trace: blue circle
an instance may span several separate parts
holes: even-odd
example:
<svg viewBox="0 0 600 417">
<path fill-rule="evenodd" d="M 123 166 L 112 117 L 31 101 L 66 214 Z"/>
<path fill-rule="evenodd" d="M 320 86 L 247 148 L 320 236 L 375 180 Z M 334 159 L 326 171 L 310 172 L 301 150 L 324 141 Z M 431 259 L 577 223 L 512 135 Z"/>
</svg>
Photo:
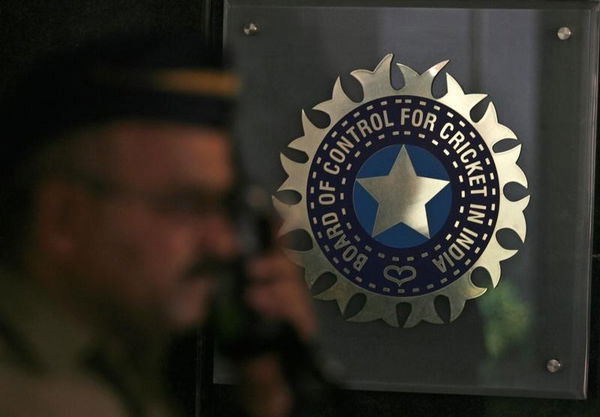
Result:
<svg viewBox="0 0 600 417">
<path fill-rule="evenodd" d="M 373 239 L 389 247 L 398 248 L 409 248 L 423 244 L 435 236 L 442 228 L 448 219 L 452 205 L 452 189 L 450 183 L 445 187 L 426 204 L 427 219 L 430 237 L 425 236 L 404 223 L 400 223 L 378 234 L 373 236 L 373 230 L 379 205 L 373 197 L 359 182 L 355 181 L 353 191 L 353 205 L 355 213 L 360 224 L 367 234 L 371 235 Z M 450 181 L 448 174 L 439 160 L 429 152 L 421 147 L 410 145 L 392 145 L 379 150 L 369 157 L 358 171 L 356 179 L 383 176 L 388 175 L 402 148 L 405 147 L 417 176 Z"/>
<path fill-rule="evenodd" d="M 471 268 L 483 254 L 494 233 L 499 209 L 501 189 L 492 153 L 478 131 L 460 114 L 441 103 L 423 97 L 407 96 L 390 96 L 362 104 L 340 119 L 325 136 L 312 160 L 306 187 L 306 204 L 312 233 L 321 252 L 340 276 L 369 292 L 394 297 L 414 297 L 434 292 L 453 283 Z M 356 179 L 387 175 L 404 146 L 417 176 L 448 180 L 449 184 L 425 204 L 430 239 L 402 224 L 399 230 L 389 229 L 373 238 L 372 231 L 378 204 Z M 420 111 L 428 116 L 424 119 L 433 120 L 429 126 L 402 116 Z"/>
</svg>

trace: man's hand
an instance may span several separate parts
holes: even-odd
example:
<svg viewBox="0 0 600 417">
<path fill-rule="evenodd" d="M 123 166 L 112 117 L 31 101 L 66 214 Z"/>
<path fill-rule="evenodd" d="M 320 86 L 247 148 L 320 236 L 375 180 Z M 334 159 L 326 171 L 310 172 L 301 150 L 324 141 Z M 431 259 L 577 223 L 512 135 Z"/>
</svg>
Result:
<svg viewBox="0 0 600 417">
<path fill-rule="evenodd" d="M 247 302 L 250 307 L 267 318 L 281 321 L 293 324 L 300 337 L 309 342 L 315 335 L 317 328 L 317 324 L 310 297 L 305 284 L 300 276 L 298 268 L 289 261 L 281 252 L 277 251 L 252 260 L 248 266 L 248 272 L 249 282 L 245 296 Z"/>
<path fill-rule="evenodd" d="M 282 253 L 274 251 L 249 262 L 247 274 L 249 281 L 245 296 L 245 300 L 252 309 L 266 318 L 291 324 L 295 329 L 302 340 L 308 343 L 316 335 L 317 323 L 309 294 L 296 266 L 291 263 Z M 247 413 L 253 417 L 280 417 L 289 416 L 293 406 L 294 398 L 283 372 L 281 358 L 277 353 L 268 353 L 239 364 L 242 381 L 242 402 Z"/>
</svg>

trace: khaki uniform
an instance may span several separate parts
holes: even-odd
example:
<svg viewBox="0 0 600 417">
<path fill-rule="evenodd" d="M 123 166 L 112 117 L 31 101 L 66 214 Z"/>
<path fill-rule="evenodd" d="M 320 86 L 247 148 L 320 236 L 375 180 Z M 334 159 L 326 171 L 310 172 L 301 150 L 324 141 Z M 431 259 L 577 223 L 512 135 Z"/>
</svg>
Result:
<svg viewBox="0 0 600 417">
<path fill-rule="evenodd" d="M 40 289 L 33 286 L 21 277 L 1 272 L 0 277 L 0 417 L 30 417 L 34 416 L 57 417 L 83 416 L 90 417 L 164 417 L 176 414 L 165 400 L 158 370 L 160 361 L 146 361 L 142 353 L 128 354 L 123 344 L 105 337 L 99 337 L 83 325 L 72 320 L 46 297 Z"/>
</svg>

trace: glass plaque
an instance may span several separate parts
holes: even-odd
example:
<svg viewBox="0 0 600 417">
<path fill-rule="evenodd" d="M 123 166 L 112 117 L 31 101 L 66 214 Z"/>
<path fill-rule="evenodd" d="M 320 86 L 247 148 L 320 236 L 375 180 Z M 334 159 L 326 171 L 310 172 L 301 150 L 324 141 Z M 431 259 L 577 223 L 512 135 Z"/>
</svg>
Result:
<svg viewBox="0 0 600 417">
<path fill-rule="evenodd" d="M 594 1 L 455 2 L 451 1 L 273 1 L 229 0 L 225 2 L 225 40 L 234 52 L 244 87 L 237 133 L 249 176 L 273 193 L 284 218 L 284 228 L 299 236 L 296 250 L 313 253 L 300 259 L 313 292 L 321 323 L 321 338 L 325 351 L 343 366 L 348 387 L 365 390 L 565 398 L 585 398 L 588 352 L 598 53 L 598 3 Z M 217 362 L 215 382 L 227 381 L 227 370 Z"/>
</svg>

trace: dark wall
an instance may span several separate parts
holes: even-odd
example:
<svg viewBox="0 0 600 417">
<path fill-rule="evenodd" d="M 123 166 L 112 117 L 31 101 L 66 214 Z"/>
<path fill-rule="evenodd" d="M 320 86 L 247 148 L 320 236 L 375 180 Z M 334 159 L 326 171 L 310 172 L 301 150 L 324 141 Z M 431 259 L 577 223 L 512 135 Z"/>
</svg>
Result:
<svg viewBox="0 0 600 417">
<path fill-rule="evenodd" d="M 0 46 L 2 56 L 0 60 L 0 93 L 6 90 L 6 86 L 13 81 L 15 76 L 39 56 L 54 50 L 77 45 L 86 40 L 100 37 L 115 33 L 134 33 L 147 32 L 167 34 L 178 31 L 200 32 L 202 28 L 202 21 L 204 2 L 199 0 L 51 0 L 0 0 Z"/>
</svg>

